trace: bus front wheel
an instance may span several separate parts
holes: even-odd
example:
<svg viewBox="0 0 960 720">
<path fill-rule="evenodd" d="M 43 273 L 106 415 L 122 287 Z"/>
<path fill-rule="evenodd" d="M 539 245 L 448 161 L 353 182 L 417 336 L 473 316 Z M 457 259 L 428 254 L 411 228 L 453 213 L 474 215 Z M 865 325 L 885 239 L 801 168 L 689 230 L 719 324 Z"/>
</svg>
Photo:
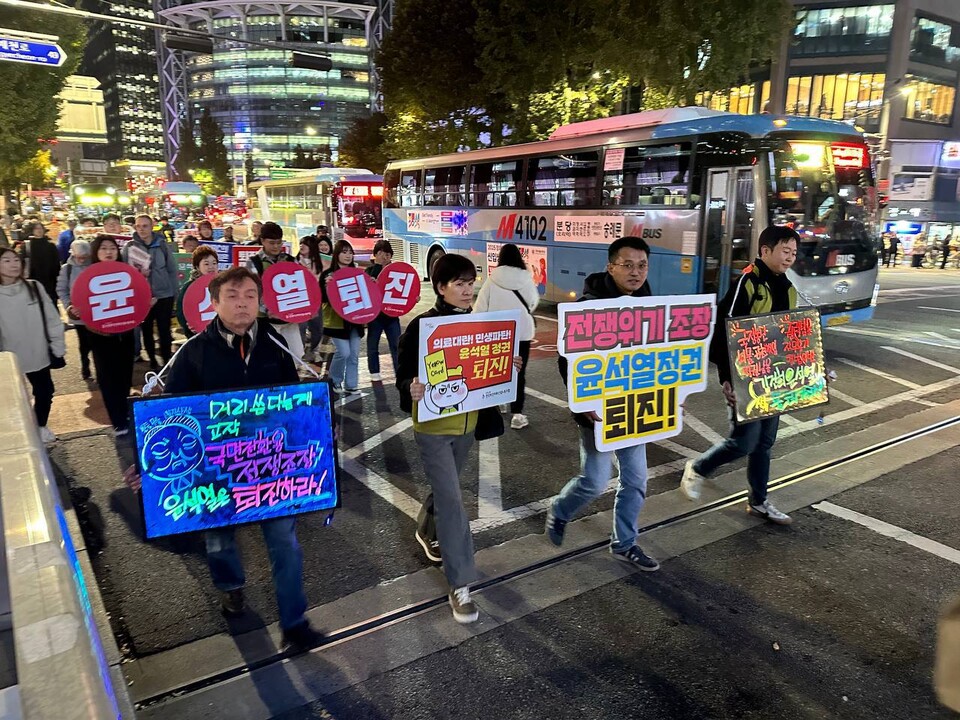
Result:
<svg viewBox="0 0 960 720">
<path fill-rule="evenodd" d="M 427 270 L 427 279 L 432 281 L 434 268 L 438 260 L 446 254 L 443 250 L 438 248 L 432 251 L 428 257 Z"/>
</svg>

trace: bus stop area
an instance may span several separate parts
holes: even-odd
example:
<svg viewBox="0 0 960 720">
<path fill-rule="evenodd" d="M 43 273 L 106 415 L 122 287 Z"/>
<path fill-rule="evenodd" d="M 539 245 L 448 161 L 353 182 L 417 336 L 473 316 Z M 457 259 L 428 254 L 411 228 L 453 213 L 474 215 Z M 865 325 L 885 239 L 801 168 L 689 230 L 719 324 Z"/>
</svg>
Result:
<svg viewBox="0 0 960 720">
<path fill-rule="evenodd" d="M 960 589 L 960 557 L 952 478 L 960 452 L 960 377 L 951 343 L 922 344 L 924 333 L 944 331 L 940 315 L 916 316 L 917 303 L 960 310 L 960 281 L 932 290 L 900 274 L 882 292 L 876 321 L 824 336 L 830 363 L 841 374 L 828 407 L 799 412 L 783 422 L 773 456 L 774 500 L 796 520 L 789 529 L 764 524 L 743 513 L 743 463 L 707 484 L 702 504 L 691 504 L 676 491 L 683 465 L 727 432 L 723 400 L 715 386 L 688 401 L 682 435 L 648 448 L 649 484 L 640 544 L 663 564 L 659 573 L 635 574 L 606 553 L 613 494 L 607 493 L 570 527 L 564 547 L 555 549 L 542 535 L 546 503 L 577 470 L 577 437 L 556 367 L 556 308 L 540 308 L 528 379 L 527 412 L 532 424 L 472 449 L 462 486 L 483 578 L 476 591 L 480 622 L 462 627 L 451 619 L 441 572 L 427 562 L 414 538 L 416 512 L 425 493 L 409 416 L 400 411 L 388 357 L 383 357 L 382 383 L 371 383 L 361 362 L 361 394 L 339 399 L 342 507 L 328 527 L 320 514 L 298 519 L 310 620 L 326 636 L 322 646 L 296 657 L 282 656 L 269 560 L 256 527 L 237 530 L 247 576 L 247 615 L 234 621 L 222 617 L 199 537 L 188 535 L 145 542 L 138 499 L 120 479 L 133 454 L 132 444 L 109 433 L 99 397 L 71 366 L 55 372 L 57 390 L 50 425 L 61 439 L 46 452 L 29 436 L 27 395 L 18 390 L 22 451 L 34 461 L 29 473 L 1 470 L 7 558 L 13 557 L 12 505 L 16 497 L 43 497 L 52 530 L 67 528 L 58 553 L 72 542 L 78 562 L 66 555 L 50 565 L 89 593 L 88 617 L 75 647 L 103 660 L 80 691 L 57 680 L 55 695 L 73 698 L 71 713 L 23 717 L 253 718 L 379 718 L 488 717 L 492 710 L 505 717 L 690 718 L 947 718 L 931 687 L 935 622 L 940 606 Z M 18 612 L 17 574 L 8 567 L 20 700 L 37 677 L 23 671 L 45 660 L 80 674 L 58 645 L 43 658 L 32 652 Z M 104 688 L 119 714 L 86 714 L 77 697 L 93 700 L 90 687 Z M 18 387 L 14 369 L 4 366 L 4 388 Z M 36 481 L 28 494 L 21 485 L 28 475 Z"/>
</svg>

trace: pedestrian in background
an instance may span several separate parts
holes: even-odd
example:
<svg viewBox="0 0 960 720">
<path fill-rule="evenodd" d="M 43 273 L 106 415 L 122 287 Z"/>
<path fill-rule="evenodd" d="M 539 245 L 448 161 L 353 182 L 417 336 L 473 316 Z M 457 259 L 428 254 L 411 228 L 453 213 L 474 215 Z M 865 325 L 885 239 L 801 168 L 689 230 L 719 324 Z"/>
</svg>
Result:
<svg viewBox="0 0 960 720">
<path fill-rule="evenodd" d="M 199 236 L 198 241 L 201 244 L 214 241 L 213 231 L 213 227 L 211 222 L 207 220 L 203 220 L 198 223 L 197 228 Z M 192 250 L 188 251 L 192 253 Z"/>
<path fill-rule="evenodd" d="M 50 371 L 64 366 L 65 345 L 64 328 L 55 304 L 38 282 L 23 277 L 23 263 L 20 256 L 11 248 L 0 248 L 0 351 L 13 352 L 32 387 L 35 415 L 41 439 L 45 443 L 56 442 L 56 436 L 47 426 L 55 388 Z"/>
<path fill-rule="evenodd" d="M 81 373 L 82 379 L 87 380 L 91 379 L 90 361 L 90 332 L 80 318 L 71 301 L 71 293 L 74 285 L 84 269 L 91 265 L 91 252 L 90 243 L 84 240 L 74 240 L 71 245 L 69 255 L 65 264 L 61 267 L 57 284 L 57 294 L 77 334 L 81 364 Z"/>
<path fill-rule="evenodd" d="M 67 228 L 59 234 L 57 243 L 58 255 L 61 263 L 67 262 L 70 256 L 72 243 L 76 239 L 75 234 L 75 229 L 77 225 L 77 221 L 74 217 L 67 220 Z"/>
<path fill-rule="evenodd" d="M 318 349 L 322 341 L 324 332 L 321 306 L 313 318 L 299 324 L 301 339 L 304 346 L 303 358 L 304 362 L 316 362 L 320 359 Z M 298 258 L 298 262 L 309 271 L 317 283 L 324 269 L 320 257 L 317 240 L 314 235 L 301 237 Z"/>
<path fill-rule="evenodd" d="M 187 339 L 195 334 L 189 327 L 183 309 L 183 300 L 190 285 L 200 277 L 218 273 L 218 256 L 216 250 L 206 245 L 201 245 L 192 252 L 192 269 L 187 282 L 181 287 L 177 301 L 177 318 L 183 332 Z"/>
<path fill-rule="evenodd" d="M 91 330 L 89 337 L 98 387 L 106 410 L 116 437 L 125 436 L 129 431 L 129 404 L 128 399 L 133 380 L 134 358 L 134 330 L 116 334 L 102 334 Z M 98 234 L 90 246 L 91 263 L 122 261 L 119 245 L 115 238 L 107 234 Z"/>
<path fill-rule="evenodd" d="M 509 406 L 512 413 L 511 428 L 520 429 L 529 426 L 529 420 L 523 412 L 525 397 L 525 371 L 529 357 L 531 344 L 536 332 L 533 314 L 539 302 L 539 292 L 516 244 L 508 243 L 501 247 L 497 266 L 491 271 L 487 280 L 480 289 L 474 308 L 476 312 L 522 309 L 523 315 L 517 330 L 519 353 L 523 364 L 518 374 L 517 397 Z"/>
<path fill-rule="evenodd" d="M 57 281 L 60 269 L 60 260 L 56 246 L 46 234 L 44 226 L 38 221 L 34 221 L 25 228 L 27 239 L 22 247 L 21 256 L 24 267 L 24 276 L 39 283 L 44 289 L 56 308 L 58 300 L 57 289 Z"/>
<path fill-rule="evenodd" d="M 367 326 L 367 362 L 371 381 L 380 381 L 380 367 L 379 348 L 381 333 L 386 335 L 395 376 L 397 369 L 398 344 L 401 330 L 399 318 L 388 316 L 382 312 Z M 389 241 L 379 240 L 373 248 L 373 263 L 364 271 L 376 280 L 384 267 L 391 263 L 394 255 L 393 249 Z"/>
<path fill-rule="evenodd" d="M 317 236 L 317 247 L 322 268 L 321 272 L 329 269 L 332 263 L 333 258 L 332 243 L 328 237 L 324 236 Z"/>
<path fill-rule="evenodd" d="M 335 353 L 330 365 L 330 374 L 335 392 L 357 393 L 360 378 L 358 372 L 360 339 L 364 333 L 364 326 L 355 324 L 345 320 L 335 311 L 329 301 L 328 286 L 332 274 L 342 267 L 356 267 L 353 246 L 344 239 L 334 244 L 332 261 L 329 268 L 321 274 L 320 283 L 323 299 L 322 311 L 324 331 L 331 339 L 335 347 Z"/>
<path fill-rule="evenodd" d="M 285 251 L 283 245 L 283 230 L 277 223 L 268 222 L 263 224 L 260 230 L 260 243 L 262 247 L 260 251 L 248 259 L 246 265 L 247 269 L 261 279 L 266 269 L 275 264 L 283 262 L 296 262 L 295 258 Z M 296 358 L 301 358 L 303 354 L 303 345 L 298 324 L 284 321 L 271 315 L 267 312 L 266 307 L 261 305 L 260 316 L 266 317 L 275 330 L 286 340 L 287 345 Z"/>
</svg>

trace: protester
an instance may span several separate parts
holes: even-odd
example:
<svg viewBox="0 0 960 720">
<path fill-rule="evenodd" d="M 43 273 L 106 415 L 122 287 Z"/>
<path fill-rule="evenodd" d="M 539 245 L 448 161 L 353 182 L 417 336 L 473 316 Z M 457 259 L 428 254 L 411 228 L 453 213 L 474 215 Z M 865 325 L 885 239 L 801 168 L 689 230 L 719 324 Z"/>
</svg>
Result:
<svg viewBox="0 0 960 720">
<path fill-rule="evenodd" d="M 893 231 L 890 235 L 889 241 L 890 245 L 887 257 L 887 265 L 892 265 L 893 267 L 897 267 L 897 263 L 900 241 L 899 236 Z"/>
<path fill-rule="evenodd" d="M 185 336 L 189 338 L 195 334 L 189 327 L 183 310 L 183 301 L 187 291 L 194 281 L 200 277 L 218 273 L 218 256 L 216 250 L 206 245 L 201 245 L 192 252 L 192 262 L 193 268 L 188 279 L 181 288 L 176 302 L 178 321 Z"/>
<path fill-rule="evenodd" d="M 397 361 L 398 345 L 400 334 L 400 323 L 399 318 L 388 316 L 382 312 L 367 326 L 367 362 L 371 381 L 380 381 L 380 365 L 379 348 L 381 333 L 386 335 L 395 375 L 397 368 Z M 379 276 L 384 267 L 392 262 L 394 253 L 391 244 L 385 240 L 380 240 L 375 245 L 373 251 L 373 262 L 365 271 L 375 279 Z"/>
<path fill-rule="evenodd" d="M 261 296 L 260 279 L 246 268 L 231 268 L 218 275 L 210 284 L 211 301 L 218 315 L 199 336 L 184 345 L 174 362 L 166 383 L 165 392 L 173 395 L 198 392 L 212 392 L 297 382 L 298 376 L 293 359 L 285 348 L 285 343 L 268 321 L 257 317 Z M 318 643 L 320 635 L 310 627 L 305 615 L 307 605 L 302 576 L 302 551 L 297 541 L 294 517 L 282 517 L 259 523 L 268 549 L 279 611 L 283 645 L 287 648 L 305 650 Z M 205 531 L 208 564 L 213 582 L 221 594 L 221 611 L 228 617 L 240 616 L 245 610 L 243 591 L 245 576 L 233 526 Z M 133 490 L 140 490 L 141 479 L 132 465 L 124 474 L 124 480 Z"/>
<path fill-rule="evenodd" d="M 222 241 L 228 243 L 236 243 L 234 236 L 234 229 L 232 225 L 223 225 L 223 236 Z"/>
<path fill-rule="evenodd" d="M 263 224 L 259 221 L 254 221 L 250 226 L 250 238 L 243 244 L 248 245 L 261 245 L 261 236 Z"/>
<path fill-rule="evenodd" d="M 205 243 L 214 241 L 213 232 L 213 227 L 211 222 L 207 220 L 203 220 L 198 223 L 197 228 L 199 235 L 199 243 Z M 188 251 L 192 253 L 192 250 Z"/>
<path fill-rule="evenodd" d="M 163 236 L 166 242 L 173 244 L 175 243 L 175 235 L 176 235 L 174 227 L 171 225 L 167 216 L 162 216 L 159 221 L 159 231 Z"/>
<path fill-rule="evenodd" d="M 116 437 L 125 436 L 129 431 L 129 404 L 128 399 L 133 380 L 134 358 L 134 330 L 116 334 L 103 334 L 90 330 L 89 340 L 94 362 L 97 384 Z M 90 247 L 91 265 L 101 262 L 121 261 L 120 247 L 116 239 L 109 234 L 98 234 Z"/>
<path fill-rule="evenodd" d="M 476 312 L 523 309 L 523 316 L 517 330 L 517 338 L 523 365 L 518 374 L 517 389 L 517 399 L 511 403 L 510 410 L 513 414 L 510 425 L 514 429 L 521 429 L 530 425 L 527 416 L 523 414 L 525 397 L 525 371 L 536 330 L 533 314 L 539 302 L 538 290 L 517 246 L 508 242 L 501 247 L 497 267 L 490 272 L 488 280 L 480 289 L 474 308 Z"/>
<path fill-rule="evenodd" d="M 747 475 L 749 490 L 747 512 L 776 524 L 787 525 L 792 522 L 790 516 L 778 510 L 767 499 L 771 453 L 778 432 L 779 416 L 741 423 L 736 420 L 736 395 L 731 383 L 731 373 L 726 334 L 723 329 L 726 319 L 796 309 L 797 294 L 786 274 L 795 261 L 800 237 L 791 227 L 771 226 L 762 231 L 759 240 L 759 257 L 744 272 L 717 307 L 717 326 L 710 349 L 710 360 L 716 365 L 724 396 L 727 402 L 730 421 L 730 436 L 719 442 L 698 458 L 687 462 L 680 487 L 683 493 L 692 501 L 700 498 L 703 482 L 722 466 L 743 457 L 748 456 Z"/>
<path fill-rule="evenodd" d="M 160 368 L 157 359 L 157 349 L 164 364 L 171 360 L 172 346 L 171 321 L 174 303 L 178 288 L 177 266 L 173 253 L 161 234 L 153 231 L 153 220 L 147 215 L 140 215 L 135 218 L 135 233 L 132 240 L 124 246 L 121 255 L 123 259 L 143 274 L 149 280 L 152 296 L 152 305 L 149 313 L 141 325 L 143 340 L 150 362 L 151 369 L 157 372 Z M 154 329 L 156 330 L 159 349 L 155 345 Z"/>
<path fill-rule="evenodd" d="M 90 243 L 84 240 L 74 240 L 70 247 L 69 256 L 65 264 L 61 267 L 57 284 L 57 294 L 77 334 L 81 364 L 81 373 L 82 379 L 87 380 L 91 379 L 90 363 L 90 332 L 83 323 L 71 302 L 71 292 L 75 283 L 84 269 L 91 264 L 91 252 Z"/>
<path fill-rule="evenodd" d="M 262 249 L 247 260 L 246 268 L 260 278 L 269 266 L 282 262 L 297 262 L 294 258 L 283 249 L 283 231 L 280 226 L 272 222 L 263 223 L 260 233 L 260 242 Z M 261 316 L 266 317 L 275 330 L 286 340 L 287 345 L 297 358 L 301 358 L 303 354 L 303 342 L 300 336 L 299 326 L 294 323 L 288 323 L 272 316 L 262 306 Z"/>
<path fill-rule="evenodd" d="M 60 262 L 57 247 L 46 234 L 44 226 L 38 220 L 25 226 L 26 240 L 21 248 L 21 257 L 24 267 L 24 276 L 37 282 L 42 286 L 56 307 L 58 301 L 57 290 L 57 281 L 60 269 Z"/>
<path fill-rule="evenodd" d="M 125 235 L 122 221 L 119 215 L 111 213 L 104 215 L 102 222 L 102 226 L 104 233 L 115 235 Z"/>
<path fill-rule="evenodd" d="M 619 461 L 620 473 L 613 511 L 613 529 L 610 548 L 613 557 L 644 571 L 657 571 L 660 566 L 658 561 L 646 554 L 636 543 L 638 532 L 638 518 L 645 501 L 647 490 L 646 444 L 639 444 L 614 451 L 601 451 L 596 448 L 594 423 L 602 420 L 595 412 L 574 414 L 580 437 L 581 474 L 572 478 L 550 504 L 546 519 L 546 533 L 553 544 L 561 546 L 567 524 L 580 509 L 604 492 L 610 480 L 614 453 Z M 591 274 L 585 279 L 583 295 L 578 300 L 614 299 L 624 296 L 643 297 L 652 295 L 647 279 L 649 268 L 649 246 L 640 237 L 626 236 L 615 241 L 608 247 L 608 263 L 605 272 Z M 558 361 L 561 378 L 567 384 L 567 360 L 560 355 Z"/>
<path fill-rule="evenodd" d="M 67 220 L 67 228 L 60 233 L 58 237 L 57 247 L 59 259 L 61 263 L 65 263 L 70 256 L 71 246 L 75 238 L 75 229 L 77 226 L 77 221 L 74 217 Z"/>
<path fill-rule="evenodd" d="M 317 236 L 317 247 L 322 268 L 322 272 L 328 270 L 331 266 L 333 257 L 332 244 L 329 238 L 324 236 Z"/>
<path fill-rule="evenodd" d="M 55 304 L 36 281 L 23 279 L 23 264 L 19 255 L 11 248 L 0 248 L 0 351 L 13 352 L 17 357 L 20 368 L 31 384 L 34 401 L 34 411 L 41 439 L 45 443 L 54 443 L 57 437 L 47 426 L 55 389 L 50 370 L 64 366 L 65 345 L 64 328 Z"/>
<path fill-rule="evenodd" d="M 323 329 L 322 306 L 312 319 L 299 324 L 301 339 L 304 346 L 303 358 L 305 362 L 315 362 L 319 360 L 318 350 L 324 334 Z M 313 236 L 304 236 L 300 241 L 298 257 L 298 262 L 307 269 L 318 282 L 323 269 L 317 245 L 317 239 Z"/>
<path fill-rule="evenodd" d="M 339 393 L 345 392 L 349 394 L 358 392 L 359 380 L 358 368 L 360 339 L 364 333 L 364 326 L 352 323 L 339 316 L 330 304 L 327 286 L 333 273 L 343 267 L 356 267 L 353 248 L 345 239 L 335 243 L 331 265 L 320 277 L 320 285 L 323 297 L 322 314 L 325 335 L 330 337 L 335 347 L 335 352 L 330 365 L 329 373 L 333 383 L 334 390 Z"/>
<path fill-rule="evenodd" d="M 187 234 L 181 242 L 181 251 L 184 253 L 188 253 L 192 254 L 199 247 L 200 243 L 199 239 L 195 236 L 191 234 Z"/>
<path fill-rule="evenodd" d="M 400 339 L 396 385 L 400 393 L 401 410 L 412 413 L 414 432 L 425 474 L 432 490 L 420 509 L 415 537 L 430 561 L 443 563 L 443 570 L 449 586 L 448 599 L 454 619 L 460 623 L 472 623 L 478 619 L 478 610 L 471 597 L 470 586 L 477 578 L 469 518 L 461 496 L 460 477 L 474 439 L 478 413 L 474 411 L 422 422 L 418 420 L 418 402 L 423 399 L 425 387 L 418 376 L 420 353 L 420 323 L 424 318 L 465 315 L 471 312 L 476 271 L 472 262 L 464 256 L 451 253 L 441 257 L 434 266 L 430 277 L 438 300 L 433 308 L 413 319 Z M 519 366 L 520 358 L 516 357 L 513 365 Z"/>
</svg>

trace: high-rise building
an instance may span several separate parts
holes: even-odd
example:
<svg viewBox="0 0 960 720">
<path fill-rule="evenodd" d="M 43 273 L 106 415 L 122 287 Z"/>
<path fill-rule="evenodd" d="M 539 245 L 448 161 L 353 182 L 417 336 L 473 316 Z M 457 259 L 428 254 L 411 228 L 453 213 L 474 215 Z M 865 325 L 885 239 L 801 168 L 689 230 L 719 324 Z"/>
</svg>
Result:
<svg viewBox="0 0 960 720">
<path fill-rule="evenodd" d="M 118 22 L 93 21 L 81 66 L 81 73 L 97 78 L 103 92 L 107 131 L 107 144 L 86 146 L 85 152 L 88 157 L 131 163 L 163 163 L 164 153 L 154 30 Z M 99 0 L 82 0 L 78 4 L 81 9 L 122 18 L 152 21 L 154 17 L 149 0 L 111 0 L 110 4 Z"/>
<path fill-rule="evenodd" d="M 163 87 L 165 136 L 171 165 L 179 154 L 180 128 L 185 122 L 195 129 L 204 111 L 209 111 L 224 133 L 229 161 L 235 175 L 242 174 L 246 159 L 252 159 L 255 176 L 267 176 L 271 169 L 292 164 L 299 149 L 316 163 L 337 161 L 340 140 L 355 119 L 369 115 L 374 98 L 371 55 L 376 21 L 377 5 L 329 0 L 228 3 L 218 0 L 191 2 L 158 0 L 157 14 L 163 23 L 224 37 L 280 44 L 330 56 L 333 66 L 328 72 L 293 67 L 290 52 L 215 39 L 213 54 L 186 54 L 161 48 L 161 82 Z"/>
</svg>

